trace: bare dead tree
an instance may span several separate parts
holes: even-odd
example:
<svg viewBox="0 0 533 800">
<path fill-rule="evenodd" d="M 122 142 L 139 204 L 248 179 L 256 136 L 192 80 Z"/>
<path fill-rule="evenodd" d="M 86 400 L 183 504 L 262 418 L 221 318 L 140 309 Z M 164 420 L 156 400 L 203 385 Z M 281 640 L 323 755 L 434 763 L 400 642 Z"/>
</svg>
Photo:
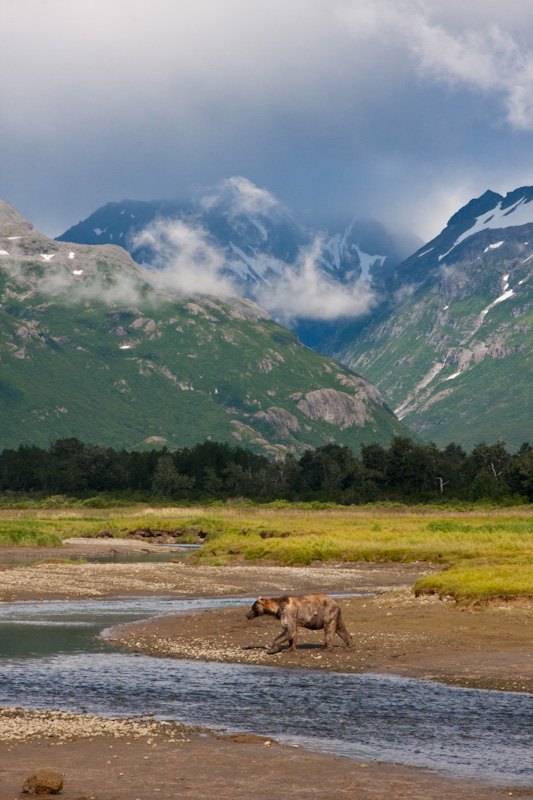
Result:
<svg viewBox="0 0 533 800">
<path fill-rule="evenodd" d="M 450 482 L 448 481 L 444 481 L 442 477 L 437 477 L 436 479 L 439 483 L 440 490 L 440 494 L 444 494 L 443 493 L 444 486 L 448 484 Z"/>
</svg>

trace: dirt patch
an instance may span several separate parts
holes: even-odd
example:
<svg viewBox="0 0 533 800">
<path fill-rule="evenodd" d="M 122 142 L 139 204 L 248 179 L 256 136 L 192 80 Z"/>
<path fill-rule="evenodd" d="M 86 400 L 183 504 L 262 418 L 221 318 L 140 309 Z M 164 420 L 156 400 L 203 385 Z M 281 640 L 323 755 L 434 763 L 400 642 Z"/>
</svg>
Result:
<svg viewBox="0 0 533 800">
<path fill-rule="evenodd" d="M 515 797 L 533 797 L 533 789 L 485 785 L 478 782 L 456 780 L 423 770 L 395 765 L 361 763 L 345 758 L 307 752 L 303 749 L 280 745 L 264 737 L 211 735 L 160 730 L 111 736 L 91 732 L 86 736 L 77 734 L 72 738 L 64 732 L 58 736 L 51 719 L 49 735 L 27 741 L 5 741 L 0 744 L 0 783 L 3 799 L 22 800 L 21 790 L 25 779 L 37 769 L 51 769 L 63 775 L 64 786 L 60 796 L 63 800 L 149 800 L 173 798 L 188 800 L 247 800 L 251 798 L 315 800 L 440 800 L 501 800 L 512 792 Z M 84 718 L 71 719 L 78 730 Z M 22 724 L 25 714 L 19 711 Z"/>
</svg>

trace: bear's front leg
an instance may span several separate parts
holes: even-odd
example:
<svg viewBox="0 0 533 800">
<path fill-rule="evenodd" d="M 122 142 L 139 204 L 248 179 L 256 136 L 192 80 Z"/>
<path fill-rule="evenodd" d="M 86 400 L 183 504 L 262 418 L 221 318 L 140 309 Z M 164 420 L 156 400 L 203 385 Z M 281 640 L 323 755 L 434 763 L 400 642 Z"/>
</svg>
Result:
<svg viewBox="0 0 533 800">
<path fill-rule="evenodd" d="M 288 651 L 295 649 L 296 638 L 295 631 L 290 628 L 284 628 L 282 632 L 279 636 L 275 638 L 270 647 L 267 654 L 273 654 L 277 652 L 281 649 L 282 644 L 287 641 L 289 642 L 289 646 Z"/>
</svg>

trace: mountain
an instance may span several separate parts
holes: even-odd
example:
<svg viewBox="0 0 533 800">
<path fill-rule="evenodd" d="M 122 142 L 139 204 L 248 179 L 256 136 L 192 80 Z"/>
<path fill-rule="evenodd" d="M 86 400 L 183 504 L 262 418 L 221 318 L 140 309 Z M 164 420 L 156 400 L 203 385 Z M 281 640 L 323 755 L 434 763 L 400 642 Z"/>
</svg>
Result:
<svg viewBox="0 0 533 800">
<path fill-rule="evenodd" d="M 314 230 L 297 222 L 274 196 L 243 178 L 230 178 L 196 201 L 124 201 L 108 203 L 58 237 L 58 241 L 92 244 L 115 243 L 125 247 L 137 261 L 150 268 L 167 269 L 184 253 L 199 266 L 207 264 L 217 278 L 229 281 L 233 292 L 261 304 L 279 321 L 286 323 L 309 345 L 316 346 L 335 329 L 336 317 L 346 313 L 347 303 L 328 302 L 328 297 L 341 294 L 347 287 L 350 293 L 372 295 L 372 284 L 376 284 L 420 245 L 420 240 L 409 234 L 390 233 L 380 222 L 369 219 L 345 220 Z M 367 306 L 353 301 L 349 312 L 366 313 Z M 305 293 L 310 293 L 315 302 L 307 302 Z M 362 292 L 357 292 L 358 280 L 364 284 Z M 309 258 L 313 260 L 312 275 L 309 269 Z M 190 248 L 193 237 L 196 249 Z"/>
<path fill-rule="evenodd" d="M 248 300 L 229 295 L 217 298 L 208 295 L 184 296 L 169 288 L 168 275 L 139 266 L 124 249 L 114 244 L 84 245 L 54 241 L 39 233 L 12 208 L 0 200 L 0 449 L 26 443 L 47 446 L 53 440 L 70 436 L 106 446 L 136 448 L 166 443 L 169 447 L 190 446 L 206 438 L 237 443 L 263 453 L 303 452 L 305 448 L 336 442 L 355 448 L 368 441 L 386 442 L 405 431 L 370 383 L 340 364 L 305 347 L 293 333 L 272 321 L 264 310 Z"/>
<path fill-rule="evenodd" d="M 389 301 L 370 322 L 357 328 L 346 326 L 331 338 L 327 350 L 352 368 L 360 370 L 377 385 L 401 419 L 422 437 L 442 445 L 455 441 L 469 447 L 482 440 L 491 442 L 501 438 L 513 449 L 533 437 L 533 187 L 522 187 L 504 196 L 489 191 L 457 211 L 440 234 L 392 271 L 387 282 Z"/>
</svg>

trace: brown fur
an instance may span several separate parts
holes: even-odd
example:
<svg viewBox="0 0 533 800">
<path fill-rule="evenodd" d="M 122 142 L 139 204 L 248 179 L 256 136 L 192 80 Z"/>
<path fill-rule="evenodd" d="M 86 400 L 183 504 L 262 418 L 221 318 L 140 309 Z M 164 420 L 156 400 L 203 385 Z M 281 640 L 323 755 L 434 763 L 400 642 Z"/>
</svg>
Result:
<svg viewBox="0 0 533 800">
<path fill-rule="evenodd" d="M 283 631 L 272 643 L 268 652 L 273 653 L 277 652 L 285 641 L 289 643 L 288 651 L 294 650 L 296 645 L 296 634 L 298 625 L 313 630 L 324 629 L 325 635 L 324 649 L 332 649 L 336 632 L 349 648 L 353 641 L 341 617 L 341 609 L 333 599 L 323 594 L 308 594 L 297 596 L 284 596 L 276 598 L 258 598 L 246 616 L 249 620 L 267 613 L 280 619 Z"/>
</svg>

